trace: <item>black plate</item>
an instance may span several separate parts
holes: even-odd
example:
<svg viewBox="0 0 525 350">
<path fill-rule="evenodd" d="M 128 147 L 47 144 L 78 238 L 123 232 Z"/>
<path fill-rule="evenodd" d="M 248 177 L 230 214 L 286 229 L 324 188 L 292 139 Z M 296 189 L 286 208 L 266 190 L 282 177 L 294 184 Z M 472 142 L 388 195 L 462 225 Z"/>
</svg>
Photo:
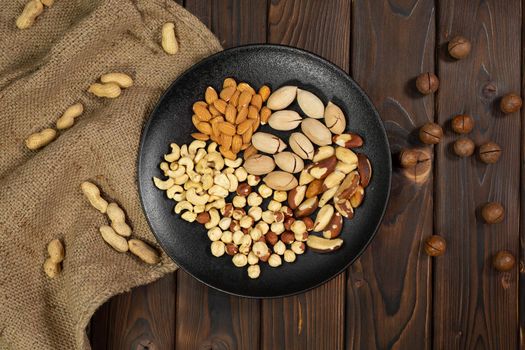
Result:
<svg viewBox="0 0 525 350">
<path fill-rule="evenodd" d="M 257 297 L 276 297 L 302 292 L 325 282 L 345 269 L 361 254 L 374 236 L 384 214 L 390 190 L 391 160 L 387 136 L 379 115 L 366 95 L 350 77 L 339 68 L 314 54 L 290 47 L 271 45 L 251 45 L 226 50 L 205 59 L 192 67 L 175 81 L 161 99 L 144 128 L 139 154 L 138 167 L 139 189 L 143 208 L 150 226 L 164 250 L 179 266 L 199 280 L 210 286 L 226 292 L 242 296 Z M 271 268 L 266 264 L 261 264 L 261 276 L 256 281 L 249 278 L 245 268 L 235 268 L 229 256 L 213 257 L 210 252 L 210 243 L 203 225 L 185 222 L 173 213 L 174 202 L 154 186 L 152 176 L 163 177 L 158 165 L 169 150 L 170 142 L 181 144 L 192 142 L 190 133 L 195 131 L 191 121 L 192 105 L 197 99 L 202 99 L 206 87 L 210 85 L 219 90 L 225 77 L 233 77 L 238 81 L 246 81 L 256 88 L 266 83 L 273 89 L 282 85 L 293 84 L 314 92 L 326 103 L 330 99 L 335 101 L 344 111 L 348 117 L 348 129 L 364 136 L 365 144 L 359 151 L 369 156 L 373 169 L 373 175 L 362 206 L 356 210 L 355 218 L 351 221 L 345 220 L 342 235 L 345 245 L 339 250 L 329 254 L 320 254 L 308 251 L 291 264 L 285 262 L 280 268 Z M 268 125 L 259 130 L 265 131 Z"/>
</svg>

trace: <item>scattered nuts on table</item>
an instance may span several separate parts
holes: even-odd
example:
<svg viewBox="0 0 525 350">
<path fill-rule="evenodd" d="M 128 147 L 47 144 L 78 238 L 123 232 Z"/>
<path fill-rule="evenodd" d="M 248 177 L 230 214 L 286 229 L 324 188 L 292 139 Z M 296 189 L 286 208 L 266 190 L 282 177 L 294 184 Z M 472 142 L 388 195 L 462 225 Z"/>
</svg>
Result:
<svg viewBox="0 0 525 350">
<path fill-rule="evenodd" d="M 505 216 L 505 210 L 503 206 L 499 203 L 495 202 L 489 202 L 482 207 L 481 214 L 484 220 L 488 224 L 494 224 L 499 223 L 503 221 Z"/>
<path fill-rule="evenodd" d="M 471 132 L 474 127 L 475 122 L 472 116 L 464 114 L 460 114 L 462 115 L 457 115 L 452 119 L 451 124 L 453 131 L 459 134 L 467 134 Z"/>
<path fill-rule="evenodd" d="M 468 157 L 470 156 L 474 153 L 475 149 L 475 145 L 473 141 L 469 138 L 465 137 L 461 137 L 463 138 L 460 138 L 455 141 L 453 146 L 455 154 L 459 156 L 460 157 Z"/>
<path fill-rule="evenodd" d="M 438 77 L 434 74 L 430 72 L 429 72 L 421 74 L 417 77 L 416 82 L 416 86 L 418 90 L 420 93 L 425 95 L 436 92 L 438 90 L 439 86 L 439 81 Z"/>
<path fill-rule="evenodd" d="M 440 125 L 436 124 L 437 123 L 428 122 L 421 127 L 419 131 L 419 137 L 421 141 L 422 142 L 426 144 L 436 144 L 440 142 L 443 136 L 443 131 Z"/>
<path fill-rule="evenodd" d="M 462 36 L 456 36 L 449 41 L 448 46 L 448 51 L 451 57 L 458 59 L 462 59 L 468 56 L 471 50 L 471 44 L 469 40 Z"/>
<path fill-rule="evenodd" d="M 500 108 L 503 113 L 508 114 L 516 112 L 520 110 L 522 106 L 522 98 L 518 95 L 514 93 L 510 93 L 504 96 L 503 96 L 500 102 Z"/>
<path fill-rule="evenodd" d="M 487 164 L 491 164 L 496 163 L 499 159 L 501 155 L 501 151 L 502 151 L 499 145 L 494 142 L 487 142 L 479 147 L 479 156 L 480 160 Z"/>
<path fill-rule="evenodd" d="M 438 235 L 432 235 L 426 240 L 424 249 L 427 255 L 434 257 L 440 256 L 444 254 L 446 249 L 446 242 L 444 238 Z"/>
<path fill-rule="evenodd" d="M 62 270 L 61 264 L 65 257 L 65 252 L 64 247 L 61 241 L 57 239 L 53 239 L 53 240 L 49 242 L 47 247 L 48 257 L 45 261 L 43 265 L 43 269 L 48 277 L 53 278 L 57 276 Z"/>
<path fill-rule="evenodd" d="M 504 272 L 512 270 L 515 266 L 516 260 L 514 256 L 511 252 L 504 250 L 502 250 L 495 254 L 492 260 L 494 268 L 499 271 Z"/>
<path fill-rule="evenodd" d="M 173 22 L 168 22 L 163 24 L 161 32 L 161 45 L 163 49 L 167 54 L 172 55 L 177 54 L 179 47 L 178 42 L 176 38 L 175 31 L 175 26 Z"/>
</svg>

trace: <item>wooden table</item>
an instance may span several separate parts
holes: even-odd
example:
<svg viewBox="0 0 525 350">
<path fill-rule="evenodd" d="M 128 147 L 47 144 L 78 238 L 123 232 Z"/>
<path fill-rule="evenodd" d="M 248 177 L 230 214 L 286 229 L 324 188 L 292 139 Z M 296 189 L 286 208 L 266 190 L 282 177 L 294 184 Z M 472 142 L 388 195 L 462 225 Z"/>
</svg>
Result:
<svg viewBox="0 0 525 350">
<path fill-rule="evenodd" d="M 373 243 L 356 263 L 346 271 L 319 288 L 293 297 L 271 300 L 252 300 L 229 296 L 206 287 L 181 271 L 112 299 L 93 316 L 90 333 L 94 349 L 425 349 L 513 349 L 525 344 L 520 337 L 525 321 L 524 302 L 518 310 L 518 283 L 525 287 L 525 278 L 518 276 L 518 267 L 507 273 L 496 272 L 491 265 L 491 257 L 500 249 L 508 249 L 517 256 L 524 250 L 520 240 L 520 183 L 525 183 L 520 173 L 522 142 L 521 118 L 519 112 L 505 117 L 496 109 L 499 96 L 511 91 L 521 92 L 522 83 L 521 1 L 516 0 L 439 0 L 271 0 L 185 0 L 183 5 L 205 23 L 218 37 L 225 48 L 250 43 L 281 43 L 310 50 L 337 64 L 354 78 L 370 96 L 385 122 L 393 154 L 403 147 L 417 145 L 417 127 L 433 119 L 445 127 L 445 138 L 434 150 L 433 172 L 426 182 L 416 183 L 398 168 L 394 169 L 391 198 L 383 224 Z M 471 136 L 477 145 L 492 139 L 503 147 L 502 157 L 496 165 L 483 165 L 475 157 L 461 159 L 451 154 L 450 145 L 458 137 L 450 131 L 449 121 L 456 113 L 472 113 L 477 125 Z M 488 226 L 475 216 L 481 204 L 493 200 L 500 201 L 507 209 L 504 223 Z M 473 44 L 472 54 L 466 60 L 454 61 L 446 53 L 446 42 L 457 33 L 470 38 Z M 435 95 L 421 96 L 414 90 L 414 77 L 425 71 L 434 71 L 441 79 L 440 91 Z M 441 234 L 448 242 L 446 256 L 430 259 L 423 251 L 424 240 L 433 233 Z"/>
</svg>

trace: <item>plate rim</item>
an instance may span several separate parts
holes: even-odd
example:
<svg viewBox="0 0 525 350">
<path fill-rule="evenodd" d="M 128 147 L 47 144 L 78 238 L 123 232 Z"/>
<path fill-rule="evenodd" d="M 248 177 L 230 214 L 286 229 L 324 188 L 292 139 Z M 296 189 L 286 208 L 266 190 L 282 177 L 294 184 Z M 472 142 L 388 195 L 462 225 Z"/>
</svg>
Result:
<svg viewBox="0 0 525 350">
<path fill-rule="evenodd" d="M 329 66 L 348 78 L 357 90 L 371 107 L 374 114 L 380 122 L 380 125 L 387 148 L 391 150 L 390 144 L 384 122 L 377 109 L 368 95 L 354 79 L 348 73 L 338 66 L 321 56 L 307 50 L 287 45 L 279 44 L 246 44 L 225 49 L 217 52 L 204 58 L 190 66 L 175 79 L 166 89 L 159 98 L 142 127 L 136 165 L 136 180 L 141 208 L 150 229 L 158 244 L 169 259 L 174 262 L 179 269 L 181 269 L 195 279 L 207 286 L 214 289 L 227 294 L 239 297 L 253 299 L 272 299 L 292 296 L 307 292 L 327 283 L 339 275 L 351 266 L 367 249 L 377 234 L 382 223 L 390 201 L 392 177 L 392 161 L 391 157 L 387 157 L 388 161 L 387 177 L 388 176 L 385 204 L 379 216 L 379 220 L 375 226 L 373 231 L 369 238 L 353 259 L 349 260 L 338 272 L 318 283 L 304 289 L 279 295 L 261 296 L 247 295 L 229 291 L 213 285 L 197 277 L 185 267 L 181 265 L 167 253 L 167 250 L 155 232 L 145 209 L 143 197 L 143 190 L 139 178 L 143 155 L 144 145 L 146 141 L 146 132 L 149 128 L 153 118 L 162 104 L 161 103 L 175 85 L 187 74 L 192 70 L 223 54 L 230 52 L 240 51 L 248 49 L 265 49 L 270 48 L 282 50 L 287 50 L 293 53 L 297 53 L 308 56 L 320 61 Z"/>
</svg>

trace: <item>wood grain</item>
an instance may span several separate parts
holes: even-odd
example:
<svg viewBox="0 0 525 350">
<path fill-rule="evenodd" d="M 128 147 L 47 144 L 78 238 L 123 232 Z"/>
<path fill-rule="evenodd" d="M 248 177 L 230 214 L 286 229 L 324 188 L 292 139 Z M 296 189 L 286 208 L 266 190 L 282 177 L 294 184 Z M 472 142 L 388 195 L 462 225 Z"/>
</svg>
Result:
<svg viewBox="0 0 525 350">
<path fill-rule="evenodd" d="M 309 292 L 293 297 L 263 301 L 261 349 L 342 349 L 344 345 L 344 314 L 345 274 L 343 273 L 324 285 Z M 268 20 L 268 42 L 290 45 L 306 49 L 322 56 L 348 71 L 349 67 L 350 27 L 350 2 L 342 0 L 322 2 L 318 1 L 301 1 L 284 0 L 280 1 L 271 1 Z"/>
<path fill-rule="evenodd" d="M 431 288 L 430 261 L 422 252 L 421 248 L 424 238 L 432 233 L 432 177 L 422 184 L 416 184 L 404 174 L 394 161 L 391 196 L 382 226 L 372 244 L 359 260 L 348 271 L 347 305 L 346 312 L 346 349 L 425 349 L 430 347 L 430 298 Z M 434 66 L 435 16 L 433 2 L 427 0 L 406 2 L 402 1 L 356 0 L 353 7 L 352 46 L 352 75 L 371 98 L 385 123 L 393 154 L 405 147 L 419 146 L 414 132 L 421 124 L 434 119 L 433 96 L 418 96 L 414 86 L 414 78 L 422 72 L 432 71 Z"/>
<path fill-rule="evenodd" d="M 437 164 L 435 228 L 448 242 L 447 255 L 435 260 L 434 301 L 434 348 L 487 349 L 515 349 L 518 339 L 517 268 L 507 273 L 499 273 L 491 267 L 491 258 L 498 250 L 507 249 L 518 255 L 519 233 L 520 151 L 520 114 L 502 116 L 497 107 L 499 96 L 510 91 L 520 91 L 520 64 L 519 59 L 521 46 L 520 25 L 520 1 L 506 1 L 504 6 L 497 0 L 474 2 L 444 0 L 439 3 L 439 43 L 442 49 L 449 39 L 459 34 L 471 39 L 473 44 L 472 54 L 466 59 L 459 61 L 449 59 L 444 48 L 439 51 L 439 71 L 442 87 L 438 95 L 438 120 L 444 126 L 454 114 L 462 112 L 472 114 L 477 124 L 471 136 L 476 145 L 494 139 L 504 150 L 498 164 L 485 165 L 473 157 L 461 160 L 450 153 L 450 144 L 458 137 L 449 131 L 437 149 L 438 160 Z M 488 226 L 477 217 L 476 212 L 486 201 L 500 201 L 506 209 L 506 217 L 503 223 Z"/>
<path fill-rule="evenodd" d="M 110 301 L 102 306 L 93 317 L 90 336 L 93 350 L 104 349 L 174 349 L 175 331 L 175 274 L 170 274 L 165 277 L 151 284 L 135 288 L 130 292 L 113 297 Z"/>
</svg>

